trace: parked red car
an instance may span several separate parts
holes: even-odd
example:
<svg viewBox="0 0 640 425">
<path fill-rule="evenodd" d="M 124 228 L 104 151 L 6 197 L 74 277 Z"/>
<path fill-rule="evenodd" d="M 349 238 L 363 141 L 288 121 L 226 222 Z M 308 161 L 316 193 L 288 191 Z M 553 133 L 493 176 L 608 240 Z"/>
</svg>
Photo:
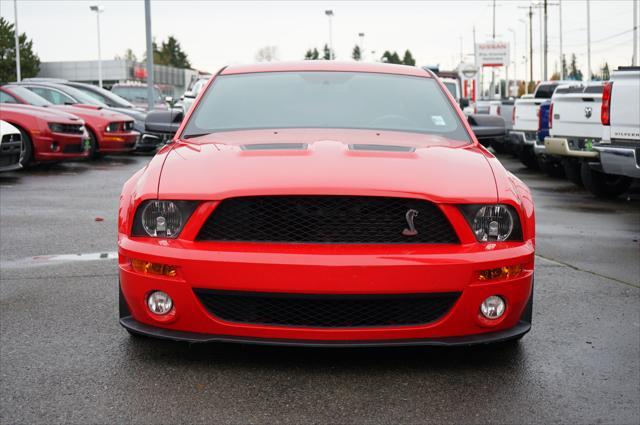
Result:
<svg viewBox="0 0 640 425">
<path fill-rule="evenodd" d="M 87 157 L 88 153 L 85 149 L 85 140 L 87 136 L 84 121 L 75 116 L 61 111 L 21 104 L 3 104 L 0 110 L 0 119 L 8 122 L 19 129 L 21 133 L 23 144 L 20 161 L 23 168 L 34 163 L 57 161 Z"/>
<path fill-rule="evenodd" d="M 25 85 L 5 85 L 0 87 L 0 91 L 2 98 L 2 103 L 15 103 L 28 104 L 36 106 L 55 108 L 82 118 L 85 122 L 89 137 L 89 156 L 94 158 L 101 154 L 113 154 L 129 152 L 133 152 L 139 133 L 133 130 L 134 121 L 131 117 L 116 112 L 108 111 L 94 105 L 74 104 L 55 104 L 44 98 L 41 94 L 47 95 L 48 91 L 55 90 L 44 85 L 22 83 Z"/>
<path fill-rule="evenodd" d="M 338 346 L 401 345 L 464 345 L 520 339 L 531 327 L 535 240 L 534 207 L 530 190 L 477 141 L 454 99 L 430 70 L 396 65 L 310 61 L 302 63 L 278 63 L 227 67 L 214 77 L 186 116 L 172 144 L 163 147 L 145 169 L 138 171 L 123 187 L 119 211 L 120 323 L 132 334 L 194 342 L 217 341 Z"/>
</svg>

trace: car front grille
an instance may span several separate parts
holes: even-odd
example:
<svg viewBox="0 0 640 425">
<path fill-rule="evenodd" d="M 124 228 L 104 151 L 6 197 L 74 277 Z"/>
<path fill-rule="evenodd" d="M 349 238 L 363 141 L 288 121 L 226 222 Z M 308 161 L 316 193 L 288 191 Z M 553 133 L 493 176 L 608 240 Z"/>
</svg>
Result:
<svg viewBox="0 0 640 425">
<path fill-rule="evenodd" d="M 451 308 L 459 297 L 461 293 L 435 293 L 370 295 L 368 294 L 328 295 L 280 293 L 264 293 L 194 289 L 195 294 L 207 310 L 215 316 L 225 321 L 241 323 L 297 327 L 340 328 L 398 326 L 415 326 L 434 322 L 443 317 Z"/>
<path fill-rule="evenodd" d="M 60 124 L 56 124 L 60 130 L 56 130 L 56 132 L 62 133 L 75 134 L 84 134 L 84 126 L 81 124 L 68 124 L 58 123 Z"/>
<path fill-rule="evenodd" d="M 200 230 L 197 239 L 201 241 L 234 241 L 255 242 L 365 244 L 379 243 L 400 244 L 430 243 L 457 244 L 459 240 L 446 216 L 435 204 L 424 200 L 408 198 L 349 196 L 260 196 L 231 198 L 222 201 L 209 217 Z"/>
<path fill-rule="evenodd" d="M 83 152 L 83 144 L 81 143 L 79 144 L 65 144 L 62 149 L 63 153 L 79 153 Z"/>
</svg>

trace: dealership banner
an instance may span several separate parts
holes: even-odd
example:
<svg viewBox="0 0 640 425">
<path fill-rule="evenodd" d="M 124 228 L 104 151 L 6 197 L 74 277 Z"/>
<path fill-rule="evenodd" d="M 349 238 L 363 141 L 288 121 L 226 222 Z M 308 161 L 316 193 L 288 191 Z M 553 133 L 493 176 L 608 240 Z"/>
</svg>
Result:
<svg viewBox="0 0 640 425">
<path fill-rule="evenodd" d="M 476 65 L 483 67 L 495 67 L 504 66 L 509 63 L 509 43 L 504 42 L 492 41 L 493 42 L 477 43 L 475 49 L 476 59 Z"/>
</svg>

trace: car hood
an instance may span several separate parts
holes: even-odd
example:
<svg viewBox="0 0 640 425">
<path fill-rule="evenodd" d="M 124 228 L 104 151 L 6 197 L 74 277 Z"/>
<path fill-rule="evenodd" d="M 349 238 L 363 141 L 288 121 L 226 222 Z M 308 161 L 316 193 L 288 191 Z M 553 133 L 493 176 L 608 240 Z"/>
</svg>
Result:
<svg viewBox="0 0 640 425">
<path fill-rule="evenodd" d="M 71 114 L 79 116 L 83 118 L 98 118 L 107 121 L 129 121 L 132 119 L 127 116 L 120 113 L 115 112 L 104 109 L 96 109 L 70 105 L 53 105 L 49 108 L 54 108 Z"/>
<path fill-rule="evenodd" d="M 497 196 L 494 175 L 482 149 L 471 145 L 461 146 L 461 142 L 428 135 L 404 133 L 387 133 L 359 130 L 338 130 L 300 131 L 285 130 L 281 131 L 255 131 L 220 133 L 176 143 L 166 159 L 161 172 L 158 197 L 165 199 L 183 199 L 216 200 L 238 196 L 292 194 L 347 194 L 369 196 L 410 196 L 425 197 L 436 202 L 497 202 Z"/>
<path fill-rule="evenodd" d="M 12 111 L 34 116 L 44 120 L 53 121 L 72 121 L 81 122 L 81 120 L 76 116 L 58 109 L 52 109 L 48 107 L 44 107 L 21 104 L 2 104 L 2 110 L 9 112 Z"/>
</svg>

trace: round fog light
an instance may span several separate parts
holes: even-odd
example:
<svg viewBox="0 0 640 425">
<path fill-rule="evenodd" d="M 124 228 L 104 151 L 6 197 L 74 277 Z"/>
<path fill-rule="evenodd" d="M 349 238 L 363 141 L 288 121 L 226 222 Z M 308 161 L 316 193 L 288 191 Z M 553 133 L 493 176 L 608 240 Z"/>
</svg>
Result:
<svg viewBox="0 0 640 425">
<path fill-rule="evenodd" d="M 148 308 L 153 314 L 160 315 L 164 315 L 168 313 L 172 310 L 173 305 L 171 297 L 167 294 L 161 291 L 155 291 L 148 296 L 147 303 Z"/>
<path fill-rule="evenodd" d="M 504 300 L 498 296 L 490 296 L 483 301 L 480 308 L 482 315 L 488 319 L 494 320 L 500 318 L 504 313 L 506 305 Z"/>
</svg>

